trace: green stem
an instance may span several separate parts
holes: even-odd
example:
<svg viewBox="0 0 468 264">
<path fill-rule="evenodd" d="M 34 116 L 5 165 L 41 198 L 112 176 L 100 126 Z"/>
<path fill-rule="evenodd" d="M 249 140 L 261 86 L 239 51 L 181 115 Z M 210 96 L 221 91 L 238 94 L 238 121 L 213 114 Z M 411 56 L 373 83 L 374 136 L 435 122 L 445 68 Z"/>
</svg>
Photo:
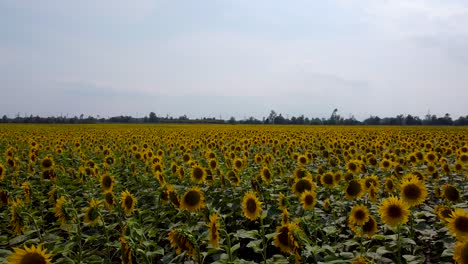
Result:
<svg viewBox="0 0 468 264">
<path fill-rule="evenodd" d="M 265 231 L 263 222 L 263 218 L 261 215 L 260 220 L 261 227 L 262 245 L 262 252 L 263 260 L 264 264 L 266 264 L 266 255 L 267 243 L 265 235 Z"/>
<path fill-rule="evenodd" d="M 42 236 L 41 231 L 38 225 L 37 226 L 37 222 L 34 217 L 30 214 L 26 212 L 23 213 L 25 214 L 31 219 L 34 224 L 35 228 L 37 232 L 41 243 L 45 242 L 44 241 Z"/>
<path fill-rule="evenodd" d="M 397 230 L 397 263 L 401 263 L 401 248 L 400 237 L 401 229 L 401 225 L 398 225 Z"/>
<path fill-rule="evenodd" d="M 106 227 L 106 225 L 103 217 L 102 216 L 101 212 L 98 209 L 98 213 L 104 228 L 105 235 L 107 243 L 106 242 L 106 246 L 108 258 L 109 263 L 112 263 L 111 254 L 110 246 L 109 245 L 110 241 L 108 231 Z"/>
</svg>

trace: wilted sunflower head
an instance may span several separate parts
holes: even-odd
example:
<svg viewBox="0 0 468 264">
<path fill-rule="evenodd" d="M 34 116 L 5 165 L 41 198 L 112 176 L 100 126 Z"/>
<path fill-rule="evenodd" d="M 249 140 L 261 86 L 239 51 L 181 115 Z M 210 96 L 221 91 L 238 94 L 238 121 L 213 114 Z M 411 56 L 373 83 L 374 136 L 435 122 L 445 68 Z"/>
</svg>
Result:
<svg viewBox="0 0 468 264">
<path fill-rule="evenodd" d="M 112 209 L 115 204 L 116 199 L 114 193 L 112 192 L 107 192 L 104 194 L 105 198 L 105 204 L 108 209 Z"/>
<path fill-rule="evenodd" d="M 284 224 L 276 228 L 276 233 L 277 231 L 278 235 L 274 237 L 274 245 L 279 248 L 280 248 L 281 252 L 286 253 L 292 253 L 299 247 L 298 243 L 295 238 L 294 233 L 295 231 L 299 229 L 298 225 L 294 223 L 290 222 L 291 223 Z"/>
</svg>

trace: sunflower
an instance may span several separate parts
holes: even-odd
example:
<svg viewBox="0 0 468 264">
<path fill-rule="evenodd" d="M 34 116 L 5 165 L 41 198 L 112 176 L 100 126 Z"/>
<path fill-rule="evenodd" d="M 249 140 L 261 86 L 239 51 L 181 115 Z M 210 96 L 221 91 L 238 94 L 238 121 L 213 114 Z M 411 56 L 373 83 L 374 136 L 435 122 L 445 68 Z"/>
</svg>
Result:
<svg viewBox="0 0 468 264">
<path fill-rule="evenodd" d="M 16 200 L 12 202 L 10 210 L 10 222 L 12 229 L 13 233 L 18 235 L 22 235 L 24 231 L 25 226 L 25 222 L 23 218 L 19 212 L 18 211 L 22 204 L 22 200 L 20 199 L 16 199 Z"/>
<path fill-rule="evenodd" d="M 302 167 L 299 167 L 295 169 L 293 173 L 295 179 L 298 180 L 308 176 L 310 176 L 310 174 L 306 169 Z"/>
<path fill-rule="evenodd" d="M 311 210 L 315 207 L 316 201 L 316 194 L 313 192 L 305 190 L 301 195 L 300 200 L 302 207 L 306 210 Z"/>
<path fill-rule="evenodd" d="M 380 187 L 380 184 L 378 176 L 374 175 L 370 175 L 365 177 L 364 176 L 363 183 L 364 187 L 363 185 L 365 191 L 369 191 L 367 190 L 372 186 L 373 186 L 377 189 L 381 188 Z"/>
<path fill-rule="evenodd" d="M 187 255 L 194 257 L 196 253 L 195 245 L 193 236 L 187 231 L 180 229 L 172 229 L 168 234 L 168 239 L 172 247 L 176 249 L 177 256 L 178 255 L 182 254 L 182 252 L 187 252 Z"/>
<path fill-rule="evenodd" d="M 357 257 L 356 257 L 351 264 L 367 264 L 369 263 L 366 259 L 365 257 L 361 256 Z"/>
<path fill-rule="evenodd" d="M 336 183 L 335 180 L 335 175 L 331 172 L 327 172 L 320 177 L 320 181 L 322 185 L 328 188 L 333 188 Z"/>
<path fill-rule="evenodd" d="M 54 161 L 52 157 L 50 156 L 48 156 L 44 158 L 41 163 L 42 168 L 46 170 L 51 169 L 54 165 Z"/>
<path fill-rule="evenodd" d="M 385 192 L 390 193 L 394 193 L 396 189 L 396 180 L 393 176 L 391 177 L 387 177 L 385 180 L 384 186 L 385 188 Z"/>
<path fill-rule="evenodd" d="M 458 240 L 467 240 L 468 238 L 468 211 L 466 211 L 460 208 L 456 208 L 452 213 L 450 219 L 447 219 L 449 232 L 450 231 Z"/>
<path fill-rule="evenodd" d="M 6 190 L 0 189 L 0 206 L 7 206 L 9 202 L 9 194 Z"/>
<path fill-rule="evenodd" d="M 454 255 L 453 258 L 457 263 L 462 264 L 468 264 L 468 240 L 463 240 L 465 241 L 457 241 L 455 247 Z"/>
<path fill-rule="evenodd" d="M 72 216 L 70 215 L 69 210 L 67 207 L 67 202 L 65 198 L 65 196 L 61 196 L 61 197 L 57 199 L 55 204 L 54 211 L 55 215 L 60 221 L 62 226 L 66 225 L 70 221 L 72 220 Z"/>
<path fill-rule="evenodd" d="M 24 196 L 25 202 L 28 203 L 31 201 L 31 188 L 29 182 L 28 183 L 27 181 L 22 183 L 22 187 Z"/>
<path fill-rule="evenodd" d="M 280 191 L 278 198 L 278 207 L 282 210 L 287 208 L 287 207 L 284 194 L 281 192 Z"/>
<path fill-rule="evenodd" d="M 442 205 L 437 205 L 436 207 L 435 205 L 434 211 L 439 218 L 441 220 L 445 223 L 447 223 L 447 221 L 450 217 L 451 219 L 451 214 L 452 214 L 454 210 L 446 206 Z"/>
<path fill-rule="evenodd" d="M 208 163 L 210 168 L 213 170 L 217 170 L 216 169 L 218 165 L 218 164 L 217 160 L 213 158 L 214 159 L 210 159 Z"/>
<path fill-rule="evenodd" d="M 393 228 L 401 224 L 405 224 L 408 220 L 409 212 L 409 208 L 406 203 L 394 196 L 391 196 L 383 201 L 379 208 L 379 212 L 381 216 L 382 221 L 386 224 Z"/>
<path fill-rule="evenodd" d="M 380 168 L 385 171 L 387 171 L 391 168 L 393 164 L 392 164 L 391 160 L 387 159 L 384 158 L 380 163 Z"/>
<path fill-rule="evenodd" d="M 360 170 L 360 161 L 358 160 L 349 160 L 346 165 L 347 171 L 353 174 L 354 174 L 358 173 Z"/>
<path fill-rule="evenodd" d="M 17 264 L 38 264 L 36 263 L 45 264 L 52 264 L 51 259 L 52 255 L 47 253 L 47 250 L 42 248 L 42 244 L 37 246 L 33 245 L 28 248 L 25 244 L 23 249 L 17 247 L 13 248 L 14 252 L 8 256 L 8 263 Z"/>
<path fill-rule="evenodd" d="M 109 155 L 110 156 L 106 156 L 104 159 L 104 163 L 106 167 L 107 165 L 107 167 L 112 165 L 116 162 L 115 161 L 114 157 L 113 157 Z"/>
<path fill-rule="evenodd" d="M 349 216 L 348 222 L 351 224 L 355 224 L 360 226 L 364 225 L 364 223 L 368 221 L 370 214 L 369 209 L 364 205 L 354 205 Z"/>
<path fill-rule="evenodd" d="M 235 158 L 232 163 L 233 163 L 233 169 L 237 171 L 240 171 L 244 166 L 244 161 L 240 158 Z"/>
<path fill-rule="evenodd" d="M 308 157 L 305 155 L 298 155 L 297 160 L 298 164 L 301 166 L 306 166 L 309 162 Z"/>
<path fill-rule="evenodd" d="M 378 196 L 378 192 L 376 188 L 372 185 L 371 185 L 368 190 L 367 193 L 368 191 L 368 197 L 371 202 L 375 204 L 377 201 Z"/>
<path fill-rule="evenodd" d="M 0 181 L 3 181 L 4 178 L 6 173 L 5 167 L 3 166 L 4 165 L 0 163 Z"/>
<path fill-rule="evenodd" d="M 180 201 L 179 197 L 175 191 L 174 187 L 172 185 L 168 185 L 166 188 L 166 191 L 168 195 L 168 197 L 171 202 L 174 206 L 176 208 L 180 208 Z"/>
<path fill-rule="evenodd" d="M 128 190 L 124 190 L 126 191 L 121 192 L 121 207 L 124 211 L 127 216 L 131 214 L 134 211 L 137 200 Z"/>
<path fill-rule="evenodd" d="M 112 192 L 115 182 L 115 181 L 114 177 L 107 174 L 103 174 L 100 179 L 100 185 L 103 191 L 106 192 Z"/>
<path fill-rule="evenodd" d="M 104 201 L 106 208 L 107 206 L 107 209 L 111 210 L 115 204 L 116 198 L 113 192 L 108 192 L 104 194 L 105 198 L 105 203 Z"/>
<path fill-rule="evenodd" d="M 200 188 L 196 186 L 187 191 L 182 198 L 180 207 L 191 212 L 195 212 L 205 207 L 205 200 L 204 195 Z"/>
<path fill-rule="evenodd" d="M 206 177 L 206 173 L 205 169 L 197 165 L 191 169 L 191 176 L 190 176 L 192 181 L 198 184 L 202 183 L 205 179 Z"/>
<path fill-rule="evenodd" d="M 125 237 L 125 236 L 122 235 L 119 239 L 120 245 L 121 243 L 122 259 L 122 263 L 125 264 L 131 264 L 132 262 L 132 250 L 128 242 Z"/>
<path fill-rule="evenodd" d="M 95 226 L 98 222 L 100 220 L 100 216 L 98 211 L 101 204 L 101 202 L 93 198 L 89 201 L 89 205 L 85 210 L 84 222 L 89 224 L 91 226 Z"/>
<path fill-rule="evenodd" d="M 291 253 L 295 252 L 298 248 L 299 247 L 298 243 L 295 238 L 294 233 L 296 231 L 300 228 L 298 226 L 296 223 L 290 222 L 291 223 L 284 224 L 276 228 L 276 233 L 278 233 L 274 238 L 274 245 L 279 248 L 281 252 L 286 253 Z"/>
<path fill-rule="evenodd" d="M 286 208 L 284 208 L 283 210 L 282 208 L 281 219 L 281 224 L 284 225 L 288 223 L 289 221 L 289 214 Z"/>
<path fill-rule="evenodd" d="M 265 166 L 262 169 L 260 174 L 262 179 L 266 184 L 270 184 L 272 180 L 272 176 L 273 176 L 269 168 Z"/>
<path fill-rule="evenodd" d="M 330 206 L 330 202 L 329 198 L 328 198 L 324 200 L 323 203 L 323 210 L 327 212 L 331 209 Z"/>
<path fill-rule="evenodd" d="M 253 221 L 260 217 L 262 210 L 261 206 L 262 204 L 259 200 L 254 192 L 249 192 L 244 195 L 242 203 L 243 212 L 245 217 Z"/>
<path fill-rule="evenodd" d="M 423 181 L 420 181 L 417 177 L 411 176 L 406 178 L 405 178 L 400 185 L 401 199 L 402 197 L 403 202 L 407 204 L 409 207 L 414 206 L 416 206 L 422 204 L 425 200 L 427 196 L 427 190 L 425 186 Z"/>
<path fill-rule="evenodd" d="M 219 246 L 219 239 L 220 241 L 219 233 L 220 225 L 218 220 L 219 218 L 218 214 L 214 213 L 209 216 L 208 230 L 209 232 L 208 236 L 209 242 L 214 248 L 218 248 Z"/>
<path fill-rule="evenodd" d="M 446 184 L 442 186 L 442 197 L 451 202 L 456 202 L 460 200 L 460 193 L 458 189 L 454 186 L 450 184 Z"/>
<path fill-rule="evenodd" d="M 362 185 L 361 180 L 356 179 L 352 179 L 348 184 L 345 190 L 345 194 L 346 198 L 351 200 L 352 199 L 361 197 L 363 193 L 363 189 Z"/>
<path fill-rule="evenodd" d="M 373 216 L 371 215 L 370 214 L 368 221 L 365 222 L 363 226 L 362 224 L 362 232 L 369 238 L 371 238 L 377 231 L 378 230 L 377 223 Z"/>
<path fill-rule="evenodd" d="M 292 187 L 294 193 L 298 196 L 299 196 L 305 191 L 315 191 L 316 187 L 315 188 L 315 184 L 312 180 L 311 177 L 304 177 L 306 178 L 296 179 L 296 180 Z"/>
</svg>

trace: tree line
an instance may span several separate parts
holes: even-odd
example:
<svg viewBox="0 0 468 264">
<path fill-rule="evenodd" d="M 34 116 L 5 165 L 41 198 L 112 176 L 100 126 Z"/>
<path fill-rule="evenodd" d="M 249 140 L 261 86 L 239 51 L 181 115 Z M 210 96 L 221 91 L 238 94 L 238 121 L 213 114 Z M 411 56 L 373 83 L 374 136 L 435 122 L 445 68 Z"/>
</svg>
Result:
<svg viewBox="0 0 468 264">
<path fill-rule="evenodd" d="M 65 116 L 57 116 L 43 117 L 30 115 L 21 117 L 18 113 L 17 117 L 11 118 L 5 115 L 0 119 L 0 123 L 21 123 L 44 124 L 86 124 L 109 123 L 130 123 L 134 124 L 143 123 L 157 123 L 210 124 L 265 124 L 288 125 L 374 125 L 397 126 L 417 126 L 421 125 L 436 126 L 464 126 L 468 125 L 468 115 L 459 117 L 454 120 L 448 113 L 441 117 L 434 115 L 428 114 L 421 118 L 410 114 L 406 115 L 400 114 L 394 117 L 385 117 L 381 118 L 377 115 L 373 115 L 361 121 L 352 116 L 345 118 L 338 114 L 338 109 L 334 109 L 329 118 L 306 117 L 303 115 L 289 117 L 275 111 L 271 110 L 269 115 L 260 120 L 252 116 L 244 119 L 238 120 L 233 117 L 226 120 L 220 118 L 210 117 L 191 119 L 184 115 L 178 117 L 166 116 L 157 116 L 155 112 L 150 112 L 146 117 L 118 116 L 110 117 L 106 118 L 98 116 L 97 117 L 80 115 L 71 117 Z"/>
</svg>

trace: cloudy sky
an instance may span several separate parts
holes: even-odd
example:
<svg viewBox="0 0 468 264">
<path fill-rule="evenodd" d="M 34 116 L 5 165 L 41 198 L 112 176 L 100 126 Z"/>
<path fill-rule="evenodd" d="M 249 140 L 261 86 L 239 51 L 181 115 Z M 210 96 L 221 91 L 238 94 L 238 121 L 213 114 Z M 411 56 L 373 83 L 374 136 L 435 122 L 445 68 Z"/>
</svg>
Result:
<svg viewBox="0 0 468 264">
<path fill-rule="evenodd" d="M 173 116 L 238 118 L 267 116 L 271 109 L 284 115 L 304 115 L 310 117 L 329 117 L 335 107 L 344 118 L 352 115 L 361 120 L 371 115 L 388 116 L 411 114 L 422 117 L 428 112 L 439 116 L 449 112 L 454 118 L 468 114 L 468 0 L 354 0 L 304 1 L 240 0 L 235 1 L 115 0 L 88 0 L 74 1 L 52 0 L 0 0 L 0 115 L 73 115 L 113 116 L 122 114 L 142 117 L 153 111 L 160 116 Z"/>
</svg>

